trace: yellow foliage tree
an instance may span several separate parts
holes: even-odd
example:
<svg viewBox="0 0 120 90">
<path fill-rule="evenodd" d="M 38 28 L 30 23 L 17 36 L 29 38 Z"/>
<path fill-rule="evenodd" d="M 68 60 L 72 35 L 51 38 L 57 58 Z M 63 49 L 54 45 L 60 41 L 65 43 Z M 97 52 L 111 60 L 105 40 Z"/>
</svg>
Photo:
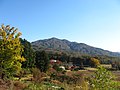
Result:
<svg viewBox="0 0 120 90">
<path fill-rule="evenodd" d="M 97 67 L 99 64 L 100 66 L 100 64 L 99 60 L 95 58 L 91 58 L 91 66 L 93 67 Z"/>
<path fill-rule="evenodd" d="M 21 57 L 22 51 L 23 51 L 22 46 L 20 42 L 19 38 L 21 34 L 20 32 L 17 32 L 17 28 L 12 27 L 11 29 L 9 25 L 6 26 L 2 25 L 1 24 L 0 31 L 0 78 L 8 77 L 11 76 L 16 73 L 20 71 L 21 67 L 21 62 L 25 60 L 24 57 Z"/>
</svg>

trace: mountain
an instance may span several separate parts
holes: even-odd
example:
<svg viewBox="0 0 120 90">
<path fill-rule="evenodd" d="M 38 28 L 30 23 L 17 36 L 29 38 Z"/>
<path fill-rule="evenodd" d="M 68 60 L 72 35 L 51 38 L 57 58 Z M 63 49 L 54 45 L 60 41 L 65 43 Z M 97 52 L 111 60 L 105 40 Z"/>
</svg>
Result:
<svg viewBox="0 0 120 90">
<path fill-rule="evenodd" d="M 47 50 L 56 51 L 71 52 L 82 54 L 93 55 L 91 56 L 99 55 L 103 55 L 115 57 L 120 57 L 120 53 L 108 51 L 109 50 L 104 50 L 100 48 L 93 47 L 89 45 L 83 43 L 71 42 L 67 40 L 63 39 L 62 40 L 57 38 L 49 38 L 51 39 L 38 40 L 31 43 L 32 46 L 34 50 Z"/>
</svg>

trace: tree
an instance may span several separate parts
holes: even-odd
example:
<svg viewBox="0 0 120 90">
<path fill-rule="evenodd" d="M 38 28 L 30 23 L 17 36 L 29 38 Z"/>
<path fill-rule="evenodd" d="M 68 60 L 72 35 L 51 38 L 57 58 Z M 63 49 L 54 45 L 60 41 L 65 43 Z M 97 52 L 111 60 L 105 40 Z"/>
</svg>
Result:
<svg viewBox="0 0 120 90">
<path fill-rule="evenodd" d="M 26 60 L 23 58 L 25 57 L 21 57 L 21 55 L 23 51 L 22 46 L 20 42 L 19 38 L 21 34 L 20 32 L 17 32 L 17 29 L 13 27 L 11 28 L 8 24 L 7 26 L 1 25 L 0 32 L 0 78 L 5 79 L 3 78 L 9 77 L 16 73 L 20 71 L 21 67 L 21 62 Z"/>
<path fill-rule="evenodd" d="M 39 68 L 40 71 L 42 72 L 46 72 L 48 70 L 49 66 L 49 59 L 47 53 L 45 51 L 41 51 L 40 53 L 40 51 L 36 51 L 36 67 Z"/>
<path fill-rule="evenodd" d="M 100 64 L 99 60 L 95 58 L 91 58 L 90 61 L 91 59 L 90 64 L 91 62 L 91 67 L 97 67 L 99 64 L 100 66 Z"/>
<path fill-rule="evenodd" d="M 20 39 L 21 43 L 23 46 L 23 50 L 24 50 L 22 54 L 22 56 L 27 60 L 24 62 L 22 62 L 22 67 L 25 68 L 31 68 L 35 66 L 35 52 L 34 52 L 30 43 L 29 41 L 28 43 L 28 41 L 24 39 Z"/>
</svg>

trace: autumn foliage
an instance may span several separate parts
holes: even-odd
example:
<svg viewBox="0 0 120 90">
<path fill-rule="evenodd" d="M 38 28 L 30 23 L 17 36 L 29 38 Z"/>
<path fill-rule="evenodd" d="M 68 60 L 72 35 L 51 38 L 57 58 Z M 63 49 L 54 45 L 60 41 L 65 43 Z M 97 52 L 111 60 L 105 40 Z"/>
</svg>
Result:
<svg viewBox="0 0 120 90">
<path fill-rule="evenodd" d="M 12 29 L 8 24 L 7 26 L 1 25 L 0 32 L 0 78 L 3 78 L 1 79 L 6 78 L 12 76 L 14 74 L 19 72 L 21 68 L 21 62 L 26 60 L 23 58 L 25 57 L 21 57 L 22 50 L 23 52 L 22 46 L 20 42 L 19 38 L 21 34 L 20 32 L 17 32 L 17 28 L 12 27 Z"/>
</svg>

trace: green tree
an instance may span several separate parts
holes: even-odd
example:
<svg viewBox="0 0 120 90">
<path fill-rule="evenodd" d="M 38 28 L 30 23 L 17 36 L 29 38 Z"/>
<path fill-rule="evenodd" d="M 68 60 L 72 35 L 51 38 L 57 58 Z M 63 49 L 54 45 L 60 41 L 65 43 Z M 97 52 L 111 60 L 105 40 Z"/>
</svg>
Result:
<svg viewBox="0 0 120 90">
<path fill-rule="evenodd" d="M 0 32 L 0 78 L 2 78 L 2 79 L 6 77 L 9 77 L 16 73 L 20 71 L 21 67 L 21 62 L 25 60 L 24 57 L 21 56 L 21 55 L 23 51 L 22 46 L 20 42 L 19 37 L 21 34 L 20 32 L 17 32 L 17 29 L 13 27 L 11 28 L 8 24 L 7 26 L 1 25 Z"/>
<path fill-rule="evenodd" d="M 23 50 L 22 56 L 27 60 L 24 62 L 22 62 L 22 67 L 25 68 L 31 68 L 35 66 L 35 52 L 34 52 L 30 43 L 29 41 L 28 43 L 28 41 L 24 39 L 20 39 L 21 43 L 23 46 L 24 52 Z"/>
<path fill-rule="evenodd" d="M 41 72 L 46 72 L 48 70 L 49 66 L 49 59 L 47 53 L 45 51 L 41 51 L 40 53 L 40 51 L 36 51 L 36 67 L 40 69 Z"/>
</svg>

